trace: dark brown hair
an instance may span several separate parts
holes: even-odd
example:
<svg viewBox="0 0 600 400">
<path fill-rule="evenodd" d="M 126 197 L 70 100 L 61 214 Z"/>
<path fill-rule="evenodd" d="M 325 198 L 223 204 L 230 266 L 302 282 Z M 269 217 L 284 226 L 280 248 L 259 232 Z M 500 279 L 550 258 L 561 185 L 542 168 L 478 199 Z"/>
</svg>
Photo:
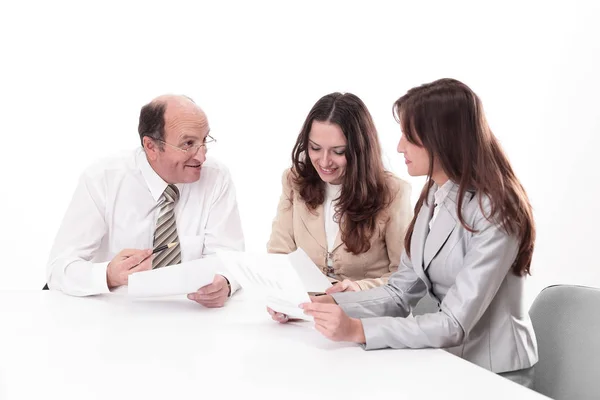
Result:
<svg viewBox="0 0 600 400">
<path fill-rule="evenodd" d="M 140 111 L 138 130 L 138 132 L 143 146 L 143 138 L 147 136 L 153 139 L 164 140 L 165 138 L 165 118 L 164 116 L 166 108 L 165 103 L 154 101 L 143 106 Z M 163 142 L 159 142 L 159 147 L 162 151 L 163 146 Z"/>
<path fill-rule="evenodd" d="M 465 223 L 462 213 L 463 196 L 467 190 L 475 191 L 479 198 L 479 205 L 482 209 L 482 194 L 490 198 L 491 208 L 486 218 L 491 222 L 497 223 L 507 234 L 516 235 L 521 242 L 512 270 L 518 276 L 530 274 L 530 269 L 536 233 L 532 209 L 525 190 L 516 176 L 499 142 L 492 132 L 486 120 L 481 101 L 469 87 L 459 81 L 452 79 L 441 79 L 411 89 L 394 103 L 394 114 L 409 142 L 425 148 L 429 154 L 430 162 L 427 182 L 415 207 L 415 212 L 405 238 L 405 249 L 410 256 L 410 243 L 417 215 L 434 182 L 431 178 L 435 158 L 450 180 L 459 184 L 457 211 L 460 222 L 468 231 L 475 231 Z"/>
<path fill-rule="evenodd" d="M 307 156 L 309 136 L 313 121 L 326 122 L 339 126 L 347 140 L 345 155 L 347 162 L 343 179 L 341 193 L 335 209 L 335 219 L 340 222 L 341 238 L 348 251 L 354 254 L 359 254 L 370 250 L 370 241 L 376 227 L 376 218 L 379 212 L 386 208 L 392 200 L 392 193 L 386 181 L 386 172 L 383 165 L 377 132 L 371 116 L 364 103 L 356 96 L 350 93 L 343 94 L 335 92 L 327 95 L 318 100 L 307 116 L 292 152 L 293 180 L 300 196 L 310 210 L 315 210 L 325 199 L 325 185 Z"/>
<path fill-rule="evenodd" d="M 143 138 L 146 136 L 159 141 L 158 146 L 160 150 L 164 150 L 164 145 L 161 141 L 165 141 L 165 120 L 166 102 L 154 100 L 141 108 L 139 117 L 138 130 L 142 147 L 143 145 Z M 185 95 L 180 95 L 186 98 L 195 104 L 193 99 Z"/>
</svg>

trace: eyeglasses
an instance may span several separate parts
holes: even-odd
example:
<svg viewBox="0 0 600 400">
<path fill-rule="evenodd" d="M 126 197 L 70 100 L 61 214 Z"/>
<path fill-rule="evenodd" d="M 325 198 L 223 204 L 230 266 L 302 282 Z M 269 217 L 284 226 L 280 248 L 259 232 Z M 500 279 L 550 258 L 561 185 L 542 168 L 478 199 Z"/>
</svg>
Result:
<svg viewBox="0 0 600 400">
<path fill-rule="evenodd" d="M 182 146 L 176 146 L 169 143 L 161 139 L 155 138 L 151 138 L 157 141 L 161 142 L 177 150 L 187 154 L 194 154 L 198 152 L 200 148 L 205 147 L 203 148 L 207 149 L 215 143 L 216 143 L 216 139 L 215 139 L 209 135 L 207 135 L 203 143 L 199 144 L 195 144 L 187 143 Z"/>
</svg>

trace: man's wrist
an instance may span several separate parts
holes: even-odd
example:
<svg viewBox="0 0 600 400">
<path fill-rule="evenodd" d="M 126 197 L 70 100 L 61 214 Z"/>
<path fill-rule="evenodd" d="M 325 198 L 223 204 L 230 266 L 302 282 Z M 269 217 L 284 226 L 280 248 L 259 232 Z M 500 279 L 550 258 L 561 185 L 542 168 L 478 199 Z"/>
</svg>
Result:
<svg viewBox="0 0 600 400">
<path fill-rule="evenodd" d="M 231 286 L 230 282 L 227 277 L 223 276 L 225 275 L 220 275 L 225 279 L 228 288 L 228 292 L 227 297 L 230 297 L 231 295 Z"/>
<path fill-rule="evenodd" d="M 106 278 L 107 286 L 109 289 L 109 290 L 114 288 L 116 285 L 111 278 L 110 271 L 110 262 L 107 266 L 106 271 Z"/>
</svg>

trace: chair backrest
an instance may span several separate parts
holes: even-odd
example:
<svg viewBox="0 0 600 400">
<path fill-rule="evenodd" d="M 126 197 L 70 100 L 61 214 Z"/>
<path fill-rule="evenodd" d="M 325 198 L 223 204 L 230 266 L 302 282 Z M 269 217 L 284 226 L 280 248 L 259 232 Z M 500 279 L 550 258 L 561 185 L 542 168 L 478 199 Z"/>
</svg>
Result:
<svg viewBox="0 0 600 400">
<path fill-rule="evenodd" d="M 572 400 L 600 399 L 600 289 L 582 286 L 564 285 L 556 285 L 545 288 L 536 298 L 530 310 L 530 315 L 538 342 L 539 360 L 535 367 L 534 389 L 538 392 L 557 400 L 567 399 Z"/>
</svg>

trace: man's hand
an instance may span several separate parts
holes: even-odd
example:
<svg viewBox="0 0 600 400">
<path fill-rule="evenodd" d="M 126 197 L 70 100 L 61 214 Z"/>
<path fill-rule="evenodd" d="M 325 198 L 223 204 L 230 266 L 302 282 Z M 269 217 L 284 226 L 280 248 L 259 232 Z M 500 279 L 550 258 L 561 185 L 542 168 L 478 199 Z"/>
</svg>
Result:
<svg viewBox="0 0 600 400">
<path fill-rule="evenodd" d="M 360 343 L 366 343 L 362 323 L 360 319 L 351 318 L 336 304 L 327 304 L 310 302 L 301 304 L 304 313 L 313 317 L 315 322 L 315 328 L 325 336 L 330 339 L 336 341 L 344 341 Z"/>
<path fill-rule="evenodd" d="M 230 287 L 226 278 L 221 275 L 215 275 L 213 282 L 210 284 L 202 287 L 195 292 L 187 295 L 188 299 L 192 300 L 206 307 L 211 308 L 221 307 L 224 305 L 230 294 Z"/>
<path fill-rule="evenodd" d="M 352 291 L 356 292 L 361 290 L 358 284 L 348 279 L 344 279 L 342 282 L 338 282 L 334 285 L 326 290 L 325 294 L 330 294 L 339 292 Z"/>
<path fill-rule="evenodd" d="M 152 249 L 139 250 L 137 249 L 124 249 L 115 256 L 108 265 L 107 270 L 107 284 L 109 288 L 113 288 L 127 284 L 129 275 L 133 273 L 152 269 Z"/>
</svg>

